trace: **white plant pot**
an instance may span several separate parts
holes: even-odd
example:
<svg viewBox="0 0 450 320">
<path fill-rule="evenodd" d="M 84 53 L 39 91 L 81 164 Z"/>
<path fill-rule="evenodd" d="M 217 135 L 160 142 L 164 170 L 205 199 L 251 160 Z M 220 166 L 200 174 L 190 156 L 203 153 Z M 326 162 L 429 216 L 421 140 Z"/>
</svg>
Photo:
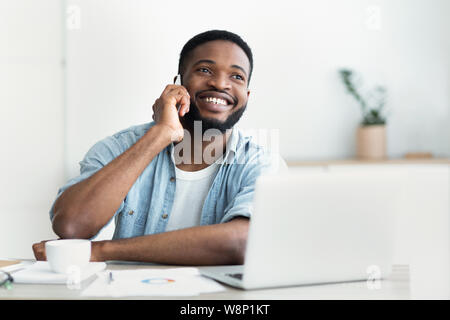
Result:
<svg viewBox="0 0 450 320">
<path fill-rule="evenodd" d="M 358 127 L 357 132 L 357 141 L 356 145 L 357 149 L 357 158 L 364 160 L 382 160 L 387 158 L 386 153 L 386 125 L 369 125 L 367 126 L 362 126 Z"/>
</svg>

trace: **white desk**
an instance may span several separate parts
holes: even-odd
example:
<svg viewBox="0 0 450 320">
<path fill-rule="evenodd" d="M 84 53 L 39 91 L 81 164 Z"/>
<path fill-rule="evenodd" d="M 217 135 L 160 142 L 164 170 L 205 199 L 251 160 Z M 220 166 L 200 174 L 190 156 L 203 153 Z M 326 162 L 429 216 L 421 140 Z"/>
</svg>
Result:
<svg viewBox="0 0 450 320">
<path fill-rule="evenodd" d="M 371 288 L 365 281 L 344 283 L 268 289 L 252 290 L 246 291 L 226 286 L 226 291 L 189 297 L 163 297 L 159 296 L 149 297 L 142 297 L 122 298 L 125 299 L 152 299 L 215 300 L 291 300 L 314 299 L 407 299 L 411 298 L 408 266 L 394 266 L 390 279 L 380 281 L 380 288 Z M 12 289 L 8 290 L 4 289 L 0 289 L 0 299 L 87 299 L 80 296 L 81 291 L 87 287 L 97 276 L 94 276 L 81 283 L 80 289 L 70 289 L 64 285 L 14 284 Z M 107 270 L 119 270 L 143 268 L 173 268 L 174 266 L 153 265 L 108 263 Z M 109 296 L 100 299 L 112 299 Z"/>
</svg>

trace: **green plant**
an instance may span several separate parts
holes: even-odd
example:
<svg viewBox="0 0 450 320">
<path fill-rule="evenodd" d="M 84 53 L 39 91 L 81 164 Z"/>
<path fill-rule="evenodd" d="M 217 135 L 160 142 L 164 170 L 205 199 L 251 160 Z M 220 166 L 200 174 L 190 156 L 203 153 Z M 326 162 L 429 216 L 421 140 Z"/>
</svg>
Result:
<svg viewBox="0 0 450 320">
<path fill-rule="evenodd" d="M 357 88 L 354 82 L 354 72 L 349 69 L 340 69 L 339 73 L 348 93 L 352 95 L 359 103 L 361 107 L 363 119 L 361 123 L 362 126 L 377 125 L 382 125 L 386 124 L 386 117 L 382 115 L 382 111 L 385 105 L 386 101 L 386 89 L 381 86 L 376 86 L 373 90 L 369 92 L 369 96 L 365 98 L 359 93 Z"/>
</svg>

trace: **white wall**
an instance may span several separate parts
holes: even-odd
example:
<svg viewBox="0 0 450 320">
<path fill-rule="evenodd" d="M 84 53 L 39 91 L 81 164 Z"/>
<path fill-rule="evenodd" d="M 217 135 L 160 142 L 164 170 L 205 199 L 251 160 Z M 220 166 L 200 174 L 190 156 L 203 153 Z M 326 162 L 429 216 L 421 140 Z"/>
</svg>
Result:
<svg viewBox="0 0 450 320">
<path fill-rule="evenodd" d="M 1 0 L 0 5 L 0 134 L 2 141 L 0 164 L 0 257 L 33 258 L 31 243 L 55 237 L 51 229 L 48 211 L 59 187 L 64 181 L 63 127 L 62 40 L 61 16 L 62 4 L 59 0 L 42 0 L 38 2 L 33 0 Z"/>
<path fill-rule="evenodd" d="M 389 93 L 388 155 L 399 158 L 409 151 L 431 151 L 437 156 L 450 156 L 450 19 L 450 3 L 446 0 L 372 0 L 266 1 L 243 1 L 231 0 L 225 3 L 198 0 L 173 2 L 98 0 L 71 0 L 68 5 L 78 7 L 80 14 L 80 28 L 69 31 L 67 40 L 68 76 L 67 81 L 68 99 L 67 154 L 66 161 L 69 177 L 78 174 L 78 163 L 91 145 L 100 139 L 130 125 L 151 121 L 151 105 L 176 73 L 179 53 L 184 43 L 195 34 L 210 29 L 226 29 L 240 34 L 253 49 L 255 62 L 249 107 L 240 124 L 244 128 L 280 129 L 280 151 L 287 160 L 343 158 L 355 156 L 354 131 L 360 120 L 360 110 L 353 98 L 347 95 L 338 77 L 337 69 L 344 66 L 353 68 L 362 73 L 364 82 L 369 86 L 380 84 L 387 86 Z"/>
</svg>

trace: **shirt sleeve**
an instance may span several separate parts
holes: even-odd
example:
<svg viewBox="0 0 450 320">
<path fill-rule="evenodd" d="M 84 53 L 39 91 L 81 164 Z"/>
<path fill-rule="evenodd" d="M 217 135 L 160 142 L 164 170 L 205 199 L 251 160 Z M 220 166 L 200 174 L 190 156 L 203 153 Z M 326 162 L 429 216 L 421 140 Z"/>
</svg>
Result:
<svg viewBox="0 0 450 320">
<path fill-rule="evenodd" d="M 114 159 L 124 151 L 120 143 L 113 135 L 104 139 L 96 143 L 87 153 L 84 158 L 80 163 L 80 175 L 70 180 L 58 190 L 57 196 L 51 207 L 49 214 L 51 220 L 53 220 L 54 214 L 54 205 L 56 201 L 65 190 L 74 185 L 90 177 Z M 119 212 L 123 210 L 124 204 L 123 200 L 119 208 L 116 212 L 114 216 Z"/>
<path fill-rule="evenodd" d="M 279 154 L 272 154 L 265 157 L 263 161 L 259 161 L 255 164 L 250 165 L 247 170 L 244 170 L 244 177 L 239 191 L 235 197 L 227 207 L 225 213 L 220 222 L 221 223 L 227 222 L 237 217 L 243 217 L 250 218 L 253 212 L 253 201 L 256 181 L 260 175 L 268 175 L 279 174 L 287 171 L 288 169 L 286 163 Z"/>
</svg>

